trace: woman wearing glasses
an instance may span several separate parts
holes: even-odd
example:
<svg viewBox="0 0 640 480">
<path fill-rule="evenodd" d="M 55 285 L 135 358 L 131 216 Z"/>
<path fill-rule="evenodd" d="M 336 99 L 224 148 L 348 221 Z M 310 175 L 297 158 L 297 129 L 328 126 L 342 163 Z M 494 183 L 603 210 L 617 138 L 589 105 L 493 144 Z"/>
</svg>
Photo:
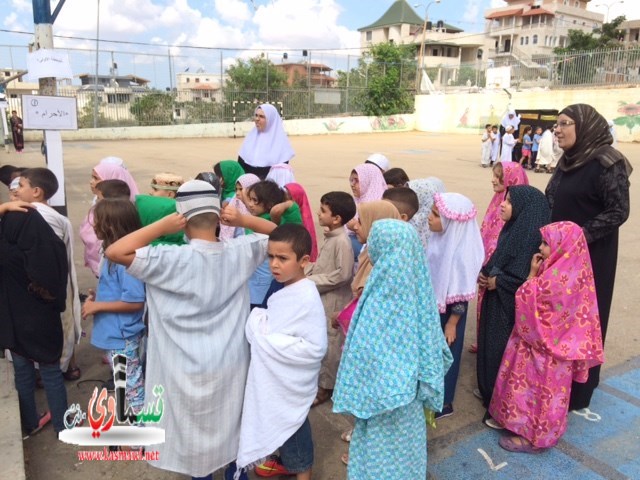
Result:
<svg viewBox="0 0 640 480">
<path fill-rule="evenodd" d="M 264 180 L 272 166 L 278 164 L 288 163 L 295 155 L 283 126 L 283 122 L 275 107 L 269 104 L 261 104 L 255 111 L 254 120 L 255 126 L 246 137 L 239 152 L 238 161 L 246 173 L 252 173 Z"/>
<path fill-rule="evenodd" d="M 612 140 L 607 120 L 592 107 L 585 104 L 576 104 L 567 107 L 560 112 L 555 133 L 559 145 L 564 152 L 546 189 L 546 195 L 552 210 L 551 222 L 571 221 L 581 226 L 587 241 L 592 263 L 603 343 L 605 339 L 615 280 L 618 245 L 619 228 L 628 218 L 630 209 L 629 196 L 629 178 L 632 168 L 625 156 L 611 146 Z M 592 395 L 599 382 L 600 366 L 590 369 L 587 383 L 574 383 L 571 390 L 570 410 L 581 410 L 581 414 L 587 414 Z"/>
</svg>

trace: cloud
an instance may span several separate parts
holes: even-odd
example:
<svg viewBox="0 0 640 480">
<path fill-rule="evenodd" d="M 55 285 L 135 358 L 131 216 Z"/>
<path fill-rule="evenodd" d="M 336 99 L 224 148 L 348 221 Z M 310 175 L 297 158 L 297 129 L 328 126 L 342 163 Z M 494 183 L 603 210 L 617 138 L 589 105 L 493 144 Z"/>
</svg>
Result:
<svg viewBox="0 0 640 480">
<path fill-rule="evenodd" d="M 465 22 L 474 23 L 476 22 L 479 16 L 481 6 L 480 4 L 480 0 L 467 0 L 464 13 L 462 20 Z"/>
<path fill-rule="evenodd" d="M 268 4 L 259 6 L 253 20 L 257 28 L 258 37 L 266 44 L 275 47 L 324 48 L 359 47 L 359 34 L 338 25 L 338 17 L 342 11 L 336 0 L 275 0 Z"/>
<path fill-rule="evenodd" d="M 247 4 L 240 0 L 215 0 L 215 9 L 221 20 L 235 26 L 240 26 L 252 18 Z"/>
<path fill-rule="evenodd" d="M 491 0 L 490 7 L 488 8 L 498 8 L 506 6 L 504 0 Z"/>
</svg>

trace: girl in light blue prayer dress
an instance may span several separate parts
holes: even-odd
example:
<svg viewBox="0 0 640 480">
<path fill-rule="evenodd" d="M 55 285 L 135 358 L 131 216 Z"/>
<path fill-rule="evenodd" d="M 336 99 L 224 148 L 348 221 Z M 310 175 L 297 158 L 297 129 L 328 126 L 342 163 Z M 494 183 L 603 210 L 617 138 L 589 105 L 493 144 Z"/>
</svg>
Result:
<svg viewBox="0 0 640 480">
<path fill-rule="evenodd" d="M 349 452 L 348 478 L 352 480 L 366 480 L 425 479 L 427 466 L 425 409 L 439 412 L 443 405 L 444 377 L 452 361 L 451 354 L 444 338 L 423 247 L 415 229 L 407 223 L 397 220 L 384 219 L 374 222 L 368 241 L 369 255 L 374 266 L 351 322 L 343 353 L 333 398 L 334 412 L 352 414 L 356 419 Z"/>
</svg>

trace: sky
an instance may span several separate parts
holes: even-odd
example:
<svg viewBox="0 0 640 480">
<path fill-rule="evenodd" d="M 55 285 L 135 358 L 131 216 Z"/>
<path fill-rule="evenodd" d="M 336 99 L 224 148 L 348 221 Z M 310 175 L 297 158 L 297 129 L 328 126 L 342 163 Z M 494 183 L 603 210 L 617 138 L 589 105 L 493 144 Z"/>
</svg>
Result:
<svg viewBox="0 0 640 480">
<path fill-rule="evenodd" d="M 357 29 L 374 22 L 390 7 L 394 0 L 67 0 L 54 25 L 54 35 L 86 39 L 54 38 L 55 48 L 95 49 L 98 2 L 100 6 L 100 74 L 107 74 L 111 63 L 111 51 L 121 74 L 145 74 L 157 83 L 165 82 L 169 72 L 194 71 L 201 68 L 207 71 L 219 71 L 239 58 L 249 58 L 266 50 L 271 61 L 282 61 L 283 53 L 287 53 L 289 61 L 303 61 L 302 51 L 307 50 L 313 62 L 317 61 L 343 69 L 357 58 L 360 37 Z M 8 49 L 5 45 L 26 46 L 32 39 L 32 35 L 6 32 L 33 32 L 32 0 L 3 0 L 3 19 L 0 27 L 0 67 L 24 68 L 26 48 L 15 47 Z M 505 0 L 442 0 L 438 3 L 421 0 L 409 1 L 422 18 L 429 3 L 429 18 L 435 21 L 442 20 L 470 32 L 484 30 L 483 12 L 486 8 L 507 6 Z M 606 4 L 610 5 L 609 19 L 624 13 L 629 18 L 640 18 L 640 0 L 595 0 L 590 2 L 589 10 L 607 13 Z M 95 55 L 70 50 L 74 73 L 94 72 Z M 142 42 L 150 45 L 110 44 L 107 40 Z M 224 48 L 230 50 L 214 51 L 205 48 Z M 58 1 L 51 0 L 52 10 Z"/>
</svg>

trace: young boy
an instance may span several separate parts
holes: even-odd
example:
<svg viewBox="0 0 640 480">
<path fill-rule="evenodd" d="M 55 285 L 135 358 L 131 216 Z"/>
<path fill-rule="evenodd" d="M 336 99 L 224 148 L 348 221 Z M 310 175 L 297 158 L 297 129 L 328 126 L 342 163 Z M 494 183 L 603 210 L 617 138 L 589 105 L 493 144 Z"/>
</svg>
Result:
<svg viewBox="0 0 640 480">
<path fill-rule="evenodd" d="M 536 167 L 536 172 L 539 172 L 539 168 L 537 166 L 537 155 L 539 150 L 540 142 L 542 135 L 542 127 L 538 127 L 535 129 L 535 133 L 533 137 L 533 141 L 531 157 L 531 161 L 532 165 Z"/>
<path fill-rule="evenodd" d="M 492 141 L 490 157 L 491 161 L 491 165 L 495 164 L 498 161 L 499 157 L 501 141 L 501 137 L 497 125 L 493 125 L 491 129 L 493 137 Z"/>
<path fill-rule="evenodd" d="M 249 312 L 248 278 L 266 256 L 267 237 L 258 233 L 242 236 L 224 243 L 218 242 L 215 233 L 220 214 L 220 201 L 213 186 L 204 181 L 192 180 L 182 185 L 176 195 L 176 212 L 122 238 L 107 248 L 105 254 L 111 261 L 127 266 L 130 274 L 145 282 L 149 315 L 149 329 L 145 394 L 146 398 L 153 398 L 155 385 L 162 385 L 165 392 L 165 408 L 159 426 L 165 429 L 165 443 L 154 447 L 160 452 L 158 460 L 150 463 L 159 468 L 197 477 L 206 476 L 233 461 L 238 451 L 241 411 L 250 353 L 242 330 Z M 238 221 L 236 225 L 267 234 L 276 226 L 270 222 L 253 216 L 240 216 L 231 210 L 222 217 Z M 166 245 L 150 247 L 151 242 L 161 236 L 176 233 L 183 230 L 191 243 L 182 246 Z"/>
<path fill-rule="evenodd" d="M 12 353 L 12 360 L 23 428 L 29 436 L 36 433 L 52 420 L 56 433 L 64 430 L 64 416 L 67 409 L 67 394 L 60 366 L 60 358 L 63 346 L 63 334 L 60 313 L 65 309 L 68 261 L 64 245 L 40 214 L 28 203 L 19 201 L 0 204 L 1 229 L 0 235 L 0 349 L 9 349 Z M 35 401 L 36 374 L 34 362 L 38 362 L 50 410 L 42 415 L 38 414 Z"/>
<path fill-rule="evenodd" d="M 485 124 L 485 130 L 481 138 L 482 145 L 481 152 L 481 164 L 484 169 L 491 164 L 491 154 L 493 143 L 494 136 L 493 138 L 492 128 L 491 124 Z"/>
<path fill-rule="evenodd" d="M 81 371 L 75 360 L 74 351 L 74 345 L 79 342 L 82 334 L 81 317 L 81 307 L 74 259 L 73 244 L 73 230 L 69 219 L 50 207 L 47 202 L 58 190 L 58 181 L 54 173 L 50 169 L 38 167 L 25 170 L 21 173 L 19 184 L 16 194 L 18 200 L 31 203 L 64 243 L 68 260 L 67 301 L 67 307 L 62 315 L 62 322 L 64 338 L 64 345 L 60 362 L 60 367 L 66 380 L 78 380 L 81 376 Z"/>
<path fill-rule="evenodd" d="M 114 179 L 104 180 L 98 183 L 95 187 L 97 200 L 99 201 L 104 199 L 123 198 L 129 200 L 131 196 L 130 188 L 124 180 Z"/>
<path fill-rule="evenodd" d="M 247 339 L 251 345 L 251 359 L 245 393 L 237 465 L 244 468 L 279 449 L 280 457 L 271 458 L 255 469 L 257 476 L 296 475 L 297 480 L 310 480 L 313 461 L 313 444 L 308 414 L 316 394 L 320 367 L 327 348 L 327 340 L 324 311 L 320 296 L 314 283 L 306 278 L 304 270 L 311 252 L 311 237 L 303 225 L 285 224 L 273 230 L 269 236 L 268 251 L 270 268 L 275 279 L 285 287 L 273 294 L 267 302 L 267 309 L 255 308 L 249 317 L 245 328 Z"/>
<path fill-rule="evenodd" d="M 402 220 L 407 222 L 416 214 L 419 209 L 419 200 L 417 195 L 410 187 L 398 187 L 386 190 L 383 194 L 382 199 L 391 202 L 397 209 L 400 214 Z"/>
<path fill-rule="evenodd" d="M 532 158 L 531 158 L 533 142 L 531 134 L 533 128 L 529 127 L 525 127 L 524 132 L 522 143 L 522 156 L 520 160 L 520 164 L 525 168 L 530 169 L 532 168 Z"/>
<path fill-rule="evenodd" d="M 318 213 L 318 223 L 324 230 L 324 242 L 321 248 L 316 263 L 308 264 L 304 271 L 308 278 L 316 285 L 324 308 L 328 338 L 328 349 L 321 366 L 316 397 L 312 405 L 314 407 L 327 401 L 331 396 L 335 384 L 344 336 L 341 329 L 332 328 L 332 317 L 346 306 L 352 298 L 350 284 L 353 276 L 354 258 L 350 240 L 343 226 L 356 215 L 356 206 L 352 196 L 344 192 L 335 191 L 324 194 L 320 200 L 320 209 Z"/>
</svg>

